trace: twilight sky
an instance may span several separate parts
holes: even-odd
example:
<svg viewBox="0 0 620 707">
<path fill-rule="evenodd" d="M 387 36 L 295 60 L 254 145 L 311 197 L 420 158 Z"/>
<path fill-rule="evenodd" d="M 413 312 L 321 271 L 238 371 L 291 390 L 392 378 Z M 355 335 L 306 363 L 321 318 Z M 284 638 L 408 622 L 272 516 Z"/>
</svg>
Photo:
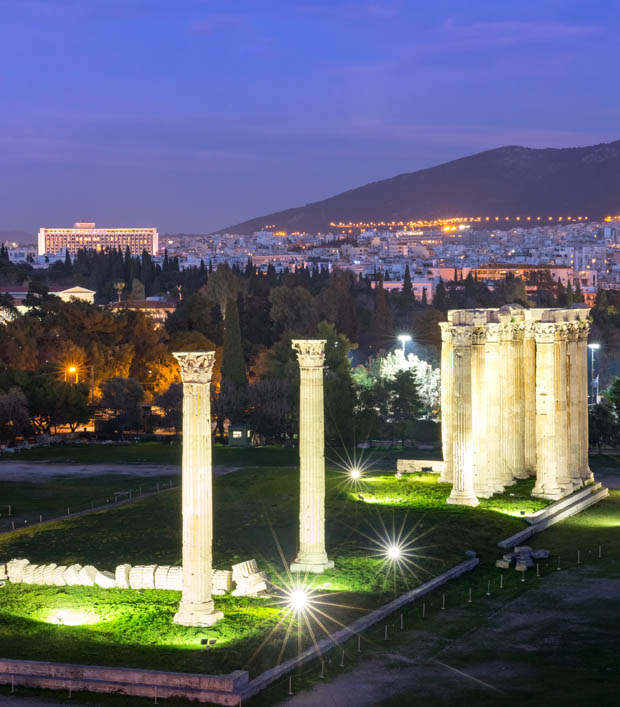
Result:
<svg viewBox="0 0 620 707">
<path fill-rule="evenodd" d="M 275 210 L 314 201 L 362 184 L 429 166 L 481 150 L 508 144 L 555 147 L 593 144 L 620 138 L 620 99 L 618 69 L 620 65 L 620 4 L 609 0 L 306 0 L 0 0 L 0 230 L 68 225 L 79 219 L 93 219 L 102 225 L 157 226 L 161 232 L 205 232 Z"/>
</svg>

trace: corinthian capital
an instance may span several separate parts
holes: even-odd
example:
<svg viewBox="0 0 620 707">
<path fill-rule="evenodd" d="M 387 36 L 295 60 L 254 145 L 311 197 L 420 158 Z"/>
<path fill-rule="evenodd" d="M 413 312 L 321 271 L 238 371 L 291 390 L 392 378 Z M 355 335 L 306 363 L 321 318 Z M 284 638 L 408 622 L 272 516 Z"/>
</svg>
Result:
<svg viewBox="0 0 620 707">
<path fill-rule="evenodd" d="M 174 352 L 173 355 L 179 363 L 181 372 L 181 376 L 183 383 L 211 383 L 212 373 L 215 357 L 215 352 L 211 351 L 196 351 L 194 352 Z"/>
<path fill-rule="evenodd" d="M 454 347 L 462 347 L 471 346 L 473 337 L 474 330 L 474 326 L 458 326 L 453 328 L 454 336 Z"/>
<path fill-rule="evenodd" d="M 307 340 L 292 340 L 292 348 L 296 351 L 299 364 L 301 368 L 322 367 L 325 359 L 325 350 L 326 340 L 311 339 Z"/>
<path fill-rule="evenodd" d="M 547 322 L 536 322 L 534 328 L 536 342 L 541 344 L 550 343 L 554 343 L 556 339 L 556 324 Z"/>
</svg>

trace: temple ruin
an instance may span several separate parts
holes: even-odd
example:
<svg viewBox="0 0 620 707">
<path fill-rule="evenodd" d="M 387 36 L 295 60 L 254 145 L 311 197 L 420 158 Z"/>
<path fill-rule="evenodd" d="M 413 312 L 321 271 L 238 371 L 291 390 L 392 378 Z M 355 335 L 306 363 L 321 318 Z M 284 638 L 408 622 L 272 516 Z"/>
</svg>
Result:
<svg viewBox="0 0 620 707">
<path fill-rule="evenodd" d="M 508 305 L 499 309 L 455 310 L 448 312 L 448 321 L 440 324 L 442 337 L 441 371 L 442 442 L 444 463 L 441 480 L 453 484 L 448 503 L 476 506 L 479 497 L 486 498 L 501 492 L 518 479 L 536 476 L 533 496 L 555 500 L 571 493 L 593 479 L 588 463 L 588 413 L 587 368 L 588 308 L 580 306 L 564 309 L 525 309 L 518 305 Z"/>
</svg>

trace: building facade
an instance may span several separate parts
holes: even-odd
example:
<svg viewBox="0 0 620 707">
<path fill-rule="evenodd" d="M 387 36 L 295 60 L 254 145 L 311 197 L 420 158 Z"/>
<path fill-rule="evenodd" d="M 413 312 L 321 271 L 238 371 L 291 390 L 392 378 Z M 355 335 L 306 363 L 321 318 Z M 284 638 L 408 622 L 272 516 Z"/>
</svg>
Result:
<svg viewBox="0 0 620 707">
<path fill-rule="evenodd" d="M 74 255 L 80 250 L 93 250 L 120 249 L 124 252 L 128 246 L 132 255 L 141 255 L 145 250 L 153 256 L 159 249 L 157 228 L 97 228 L 95 222 L 76 222 L 72 228 L 40 228 L 38 236 L 38 255 L 53 254 L 66 251 Z"/>
</svg>

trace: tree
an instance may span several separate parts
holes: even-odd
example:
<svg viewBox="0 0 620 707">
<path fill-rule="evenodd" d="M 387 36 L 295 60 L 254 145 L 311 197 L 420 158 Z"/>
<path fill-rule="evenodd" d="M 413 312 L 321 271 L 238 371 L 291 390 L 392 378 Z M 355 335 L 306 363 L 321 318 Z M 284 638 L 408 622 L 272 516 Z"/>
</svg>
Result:
<svg viewBox="0 0 620 707">
<path fill-rule="evenodd" d="M 380 348 L 387 346 L 392 335 L 392 319 L 383 284 L 383 279 L 380 274 L 375 289 L 375 310 L 374 325 L 376 346 Z"/>
<path fill-rule="evenodd" d="M 436 289 L 432 304 L 434 308 L 444 313 L 448 311 L 448 301 L 446 289 L 444 283 L 441 278 Z"/>
<path fill-rule="evenodd" d="M 224 333 L 222 368 L 222 378 L 230 381 L 238 386 L 243 387 L 247 384 L 246 372 L 241 337 L 238 308 L 236 301 L 230 298 L 226 307 L 226 315 Z"/>
<path fill-rule="evenodd" d="M 138 381 L 132 378 L 115 377 L 105 380 L 101 386 L 101 398 L 99 402 L 100 408 L 112 412 L 112 426 L 121 433 L 128 429 L 137 429 L 141 423 L 141 406 L 144 400 L 144 390 Z"/>
<path fill-rule="evenodd" d="M 5 443 L 10 442 L 14 444 L 16 437 L 27 433 L 30 428 L 30 421 L 26 397 L 21 389 L 15 386 L 9 389 L 6 393 L 0 391 L 0 441 Z"/>
<path fill-rule="evenodd" d="M 183 387 L 181 383 L 172 383 L 167 390 L 158 396 L 155 401 L 156 405 L 160 407 L 164 413 L 162 420 L 163 426 L 168 428 L 172 427 L 175 431 L 175 435 L 178 435 L 181 429 L 182 421 Z"/>
<path fill-rule="evenodd" d="M 591 406 L 589 410 L 589 442 L 591 446 L 616 446 L 618 443 L 618 425 L 613 411 L 610 405 L 606 401 Z"/>
<path fill-rule="evenodd" d="M 412 423 L 419 417 L 422 407 L 418 391 L 415 373 L 412 369 L 405 369 L 397 372 L 392 380 L 386 384 L 391 394 L 391 420 L 403 443 L 412 427 Z"/>
</svg>

